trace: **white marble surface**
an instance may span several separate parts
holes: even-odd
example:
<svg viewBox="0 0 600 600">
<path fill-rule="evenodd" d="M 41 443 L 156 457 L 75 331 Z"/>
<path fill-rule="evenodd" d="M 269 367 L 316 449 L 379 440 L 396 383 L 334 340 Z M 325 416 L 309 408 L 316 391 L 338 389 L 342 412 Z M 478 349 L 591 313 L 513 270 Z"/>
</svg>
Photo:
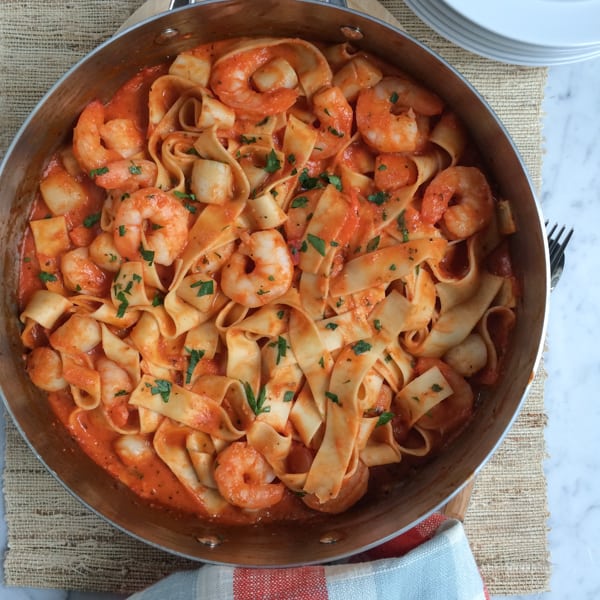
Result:
<svg viewBox="0 0 600 600">
<path fill-rule="evenodd" d="M 599 236 L 600 208 L 600 60 L 550 67 L 545 102 L 545 148 L 541 203 L 547 219 L 575 226 L 576 233 L 569 248 L 566 270 L 559 285 L 552 295 L 548 336 L 548 349 L 545 360 L 548 377 L 545 396 L 549 420 L 546 435 L 548 458 L 544 466 L 547 474 L 549 509 L 549 544 L 553 569 L 550 592 L 522 598 L 542 600 L 590 600 L 600 598 L 600 455 L 598 442 L 600 427 L 600 402 L 596 399 L 600 388 L 600 361 L 595 347 L 600 330 L 600 287 L 592 275 L 600 270 Z M 108 594 L 88 594 L 60 591 L 7 588 L 0 584 L 0 599 L 5 600 L 110 600 L 121 597 Z M 0 501 L 0 549 L 6 550 L 6 531 L 3 508 Z M 4 434 L 0 427 L 0 468 L 3 462 Z"/>
</svg>

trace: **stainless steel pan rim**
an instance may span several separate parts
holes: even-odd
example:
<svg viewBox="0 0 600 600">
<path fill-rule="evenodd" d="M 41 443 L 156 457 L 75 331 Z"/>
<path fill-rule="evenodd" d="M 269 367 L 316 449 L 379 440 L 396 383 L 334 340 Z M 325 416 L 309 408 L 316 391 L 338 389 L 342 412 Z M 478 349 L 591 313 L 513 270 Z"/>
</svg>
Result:
<svg viewBox="0 0 600 600">
<path fill-rule="evenodd" d="M 541 214 L 526 169 L 507 131 L 481 96 L 458 72 L 421 43 L 377 19 L 358 12 L 308 0 L 209 0 L 150 18 L 108 40 L 70 69 L 42 99 L 13 140 L 0 169 L 1 212 L 0 234 L 5 286 L 0 313 L 6 333 L 0 341 L 0 374 L 3 402 L 24 439 L 52 475 L 88 508 L 124 532 L 148 544 L 186 558 L 221 564 L 269 567 L 316 564 L 343 558 L 374 546 L 406 530 L 441 507 L 478 473 L 500 444 L 517 415 L 540 362 L 547 317 L 549 286 L 548 254 Z M 247 34 L 294 35 L 336 42 L 344 40 L 343 28 L 358 29 L 364 37 L 355 44 L 394 62 L 442 96 L 467 124 L 503 197 L 512 198 L 520 231 L 513 241 L 513 251 L 518 258 L 523 295 L 507 369 L 510 375 L 486 395 L 477 416 L 461 437 L 445 453 L 385 497 L 367 500 L 342 515 L 321 517 L 307 523 L 288 522 L 245 527 L 225 527 L 161 511 L 145 503 L 82 454 L 28 380 L 22 368 L 16 297 L 16 267 L 14 259 L 29 204 L 45 159 L 59 145 L 84 105 L 97 96 L 104 100 L 142 65 L 154 64 L 204 40 Z M 164 31 L 177 31 L 165 41 Z"/>
</svg>

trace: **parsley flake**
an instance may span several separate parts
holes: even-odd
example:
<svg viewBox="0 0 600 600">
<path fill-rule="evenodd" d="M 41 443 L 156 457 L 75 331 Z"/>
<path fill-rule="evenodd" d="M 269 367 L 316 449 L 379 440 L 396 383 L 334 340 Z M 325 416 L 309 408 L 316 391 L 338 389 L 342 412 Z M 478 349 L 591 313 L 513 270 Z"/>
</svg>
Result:
<svg viewBox="0 0 600 600">
<path fill-rule="evenodd" d="M 101 213 L 95 213 L 90 215 L 89 215 L 83 220 L 83 224 L 86 228 L 90 228 L 101 220 Z"/>
<path fill-rule="evenodd" d="M 366 248 L 367 252 L 371 252 L 375 251 L 378 247 L 380 242 L 380 236 L 378 235 L 370 240 L 368 243 Z"/>
<path fill-rule="evenodd" d="M 326 256 L 326 246 L 325 241 L 321 238 L 312 234 L 308 233 L 307 235 L 307 239 L 311 246 L 322 256 Z"/>
<path fill-rule="evenodd" d="M 139 246 L 140 253 L 143 259 L 144 260 L 149 263 L 149 266 L 152 266 L 154 260 L 155 252 L 151 250 L 148 250 L 144 249 L 142 245 Z"/>
<path fill-rule="evenodd" d="M 385 203 L 389 198 L 389 194 L 383 191 L 379 191 L 375 193 L 368 195 L 367 198 L 368 201 L 379 206 Z"/>
<path fill-rule="evenodd" d="M 155 379 L 155 385 L 150 388 L 151 394 L 154 395 L 160 395 L 163 402 L 167 403 L 169 400 L 172 385 L 170 381 L 163 379 Z"/>
<path fill-rule="evenodd" d="M 267 160 L 264 169 L 267 173 L 274 173 L 281 169 L 281 162 L 278 157 L 274 149 L 272 149 L 267 156 Z"/>
<path fill-rule="evenodd" d="M 258 397 L 256 397 L 251 386 L 248 382 L 243 382 L 245 392 L 247 401 L 249 405 L 253 411 L 256 416 L 262 413 L 266 413 L 270 412 L 271 408 L 270 406 L 264 406 L 266 398 L 266 388 L 262 387 L 259 392 Z"/>
<path fill-rule="evenodd" d="M 204 357 L 205 351 L 197 349 L 186 349 L 189 353 L 189 360 L 187 369 L 186 374 L 185 383 L 190 385 L 195 368 L 199 361 Z"/>
<path fill-rule="evenodd" d="M 384 411 L 384 412 L 380 414 L 377 422 L 375 426 L 377 427 L 382 426 L 386 424 L 391 421 L 394 417 L 394 413 L 388 411 Z"/>
<path fill-rule="evenodd" d="M 327 391 L 325 392 L 325 396 L 333 402 L 339 405 L 341 405 L 341 404 L 337 395 L 331 392 Z"/>
<path fill-rule="evenodd" d="M 109 168 L 105 166 L 106 167 L 102 167 L 94 169 L 89 172 L 89 176 L 92 180 L 93 179 L 98 176 L 105 174 L 109 172 Z"/>
<path fill-rule="evenodd" d="M 38 274 L 39 279 L 44 283 L 57 281 L 57 277 L 53 274 L 48 272 L 42 271 Z"/>
<path fill-rule="evenodd" d="M 286 340 L 282 336 L 278 336 L 277 345 L 277 351 L 276 364 L 278 365 L 281 359 L 285 357 L 288 346 Z"/>
<path fill-rule="evenodd" d="M 212 295 L 214 292 L 214 280 L 209 280 L 207 281 L 198 281 L 190 285 L 191 288 L 198 288 L 196 296 L 201 297 L 207 295 Z"/>
<path fill-rule="evenodd" d="M 372 347 L 371 344 L 363 340 L 358 340 L 352 347 L 353 350 L 356 356 L 367 352 L 371 350 Z"/>
<path fill-rule="evenodd" d="M 301 208 L 306 207 L 308 202 L 308 198 L 305 196 L 299 196 L 293 200 L 291 204 L 291 208 Z"/>
<path fill-rule="evenodd" d="M 409 232 L 406 226 L 405 219 L 405 210 L 402 210 L 398 216 L 396 222 L 397 220 L 397 226 L 398 230 L 402 233 L 402 241 L 405 243 L 409 241 Z"/>
</svg>

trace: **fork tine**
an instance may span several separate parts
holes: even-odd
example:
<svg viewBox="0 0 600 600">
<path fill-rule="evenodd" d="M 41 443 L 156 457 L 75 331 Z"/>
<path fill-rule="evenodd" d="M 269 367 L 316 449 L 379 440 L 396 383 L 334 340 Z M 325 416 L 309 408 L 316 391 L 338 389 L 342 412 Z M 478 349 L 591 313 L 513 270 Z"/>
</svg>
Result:
<svg viewBox="0 0 600 600">
<path fill-rule="evenodd" d="M 565 249 L 569 243 L 574 232 L 573 228 L 570 229 L 562 240 L 561 239 L 566 229 L 564 225 L 555 236 L 550 233 L 548 235 L 549 237 L 548 241 L 550 258 L 550 266 L 551 272 L 555 270 L 564 258 Z M 556 224 L 551 230 L 552 232 L 556 229 Z"/>
</svg>

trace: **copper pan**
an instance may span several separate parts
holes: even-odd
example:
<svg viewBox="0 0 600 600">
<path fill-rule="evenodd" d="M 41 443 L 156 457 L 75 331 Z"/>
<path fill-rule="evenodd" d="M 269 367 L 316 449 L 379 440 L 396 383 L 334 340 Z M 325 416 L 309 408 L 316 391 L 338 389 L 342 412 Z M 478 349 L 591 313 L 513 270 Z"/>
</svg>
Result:
<svg viewBox="0 0 600 600">
<path fill-rule="evenodd" d="M 227 0 L 202 2 L 155 16 L 121 33 L 94 50 L 61 78 L 32 112 L 9 149 L 0 170 L 1 213 L 0 217 L 3 291 L 0 312 L 4 334 L 0 342 L 0 379 L 4 403 L 23 437 L 46 467 L 71 493 L 93 511 L 132 536 L 164 550 L 201 561 L 252 566 L 287 566 L 332 561 L 378 544 L 406 530 L 445 504 L 479 471 L 499 445 L 517 415 L 539 362 L 546 323 L 549 288 L 548 258 L 542 219 L 527 172 L 511 139 L 488 105 L 463 77 L 430 50 L 397 29 L 369 16 L 344 8 L 303 0 Z M 47 157 L 63 143 L 84 105 L 96 97 L 105 100 L 141 67 L 159 63 L 196 44 L 226 37 L 257 34 L 287 36 L 339 42 L 353 36 L 355 45 L 379 55 L 410 73 L 444 98 L 465 122 L 503 196 L 512 200 L 519 231 L 512 239 L 512 249 L 523 288 L 517 323 L 506 365 L 506 376 L 486 395 L 477 415 L 463 435 L 440 456 L 386 494 L 368 497 L 344 514 L 320 518 L 308 523 L 261 524 L 247 527 L 226 527 L 172 514 L 146 504 L 107 474 L 82 453 L 54 416 L 42 395 L 30 382 L 23 369 L 16 298 L 17 278 L 17 250 L 34 193 Z"/>
</svg>

